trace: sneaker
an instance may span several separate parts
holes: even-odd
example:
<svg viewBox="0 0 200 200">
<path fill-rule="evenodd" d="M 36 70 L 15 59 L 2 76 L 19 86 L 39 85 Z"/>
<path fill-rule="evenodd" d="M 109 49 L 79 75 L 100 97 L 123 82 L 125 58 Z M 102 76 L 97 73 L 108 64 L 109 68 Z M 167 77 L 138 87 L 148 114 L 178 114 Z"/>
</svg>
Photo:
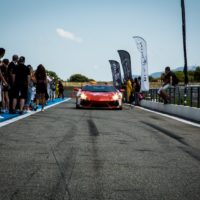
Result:
<svg viewBox="0 0 200 200">
<path fill-rule="evenodd" d="M 19 111 L 19 115 L 22 115 L 24 112 L 23 111 Z"/>
<path fill-rule="evenodd" d="M 164 104 L 168 104 L 168 100 L 164 100 Z"/>
<path fill-rule="evenodd" d="M 41 111 L 44 112 L 44 108 L 42 108 Z"/>
<path fill-rule="evenodd" d="M 12 114 L 16 114 L 16 110 L 12 110 L 8 113 Z"/>
<path fill-rule="evenodd" d="M 37 105 L 34 109 L 34 111 L 37 111 L 38 107 Z"/>
</svg>

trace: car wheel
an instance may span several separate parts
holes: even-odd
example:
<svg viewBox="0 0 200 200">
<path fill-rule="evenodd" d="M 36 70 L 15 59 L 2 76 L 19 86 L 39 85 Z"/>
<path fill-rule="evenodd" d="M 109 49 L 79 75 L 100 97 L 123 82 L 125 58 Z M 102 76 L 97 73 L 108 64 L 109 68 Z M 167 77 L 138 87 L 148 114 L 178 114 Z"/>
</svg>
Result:
<svg viewBox="0 0 200 200">
<path fill-rule="evenodd" d="M 119 110 L 122 110 L 123 109 L 122 105 L 120 108 L 119 106 Z"/>
</svg>

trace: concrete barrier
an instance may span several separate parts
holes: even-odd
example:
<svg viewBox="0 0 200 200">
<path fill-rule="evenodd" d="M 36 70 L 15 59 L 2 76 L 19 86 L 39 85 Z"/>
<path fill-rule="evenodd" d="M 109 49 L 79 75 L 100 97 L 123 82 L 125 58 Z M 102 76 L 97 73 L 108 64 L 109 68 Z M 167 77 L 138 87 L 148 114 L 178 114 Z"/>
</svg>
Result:
<svg viewBox="0 0 200 200">
<path fill-rule="evenodd" d="M 178 105 L 170 104 L 165 104 L 157 102 L 143 100 L 140 102 L 142 107 L 148 108 L 152 110 L 158 111 L 164 113 L 165 113 L 176 116 L 190 120 L 200 123 L 200 109 L 198 108 L 191 107 L 187 106 Z"/>
</svg>

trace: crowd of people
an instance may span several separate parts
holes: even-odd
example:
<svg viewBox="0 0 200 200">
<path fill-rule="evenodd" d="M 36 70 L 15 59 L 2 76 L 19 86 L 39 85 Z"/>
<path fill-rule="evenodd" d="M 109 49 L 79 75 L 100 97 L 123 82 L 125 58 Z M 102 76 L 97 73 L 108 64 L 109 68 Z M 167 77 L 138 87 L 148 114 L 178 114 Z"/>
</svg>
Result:
<svg viewBox="0 0 200 200">
<path fill-rule="evenodd" d="M 13 55 L 11 62 L 8 58 L 3 58 L 5 54 L 5 49 L 0 47 L 0 113 L 6 113 L 15 114 L 17 113 L 22 114 L 31 110 L 37 110 L 40 103 L 41 107 L 41 111 L 44 111 L 44 107 L 47 103 L 48 98 L 53 101 L 56 97 L 60 98 L 64 98 L 64 88 L 62 82 L 54 79 L 54 78 L 49 76 L 44 66 L 40 63 L 35 71 L 31 65 L 26 65 L 24 56 Z"/>
<path fill-rule="evenodd" d="M 64 88 L 62 82 L 54 79 L 54 78 L 49 76 L 44 66 L 40 63 L 35 71 L 31 65 L 26 65 L 24 56 L 13 55 L 11 62 L 8 58 L 3 58 L 5 54 L 5 49 L 0 47 L 0 113 L 6 113 L 15 114 L 17 113 L 22 114 L 31 110 L 37 110 L 40 103 L 41 105 L 41 110 L 44 111 L 44 107 L 47 103 L 48 98 L 53 101 L 56 97 L 60 98 L 64 98 Z M 124 101 L 135 105 L 139 105 L 139 102 L 143 97 L 140 91 L 141 85 L 141 79 L 142 78 L 138 77 L 133 79 L 127 79 L 122 86 L 125 92 L 125 97 Z M 165 68 L 165 73 L 162 74 L 161 79 L 163 83 L 161 88 L 158 90 L 158 94 L 163 100 L 165 104 L 168 103 L 169 98 L 166 91 L 171 85 L 175 86 L 178 82 L 176 75 L 170 70 L 170 66 Z"/>
<path fill-rule="evenodd" d="M 139 105 L 139 101 L 141 100 L 141 95 L 142 95 L 140 91 L 141 87 L 141 77 L 137 77 L 133 79 L 129 79 L 126 81 L 124 81 L 124 85 L 123 83 L 122 87 L 125 91 L 125 93 L 124 97 L 125 97 L 124 101 L 128 103 L 134 104 L 135 105 Z"/>
<path fill-rule="evenodd" d="M 123 87 L 125 91 L 125 102 L 130 103 L 135 105 L 139 105 L 140 100 L 144 99 L 144 95 L 141 91 L 141 77 L 139 77 L 134 79 L 129 79 L 126 81 L 124 81 L 124 84 L 122 85 L 122 89 Z M 174 88 L 179 82 L 178 78 L 174 72 L 173 73 L 168 65 L 165 69 L 164 73 L 162 73 L 161 78 L 161 87 L 159 88 L 157 93 L 163 102 L 164 104 L 168 104 L 170 100 L 170 97 L 168 93 L 168 89 L 170 88 Z"/>
</svg>

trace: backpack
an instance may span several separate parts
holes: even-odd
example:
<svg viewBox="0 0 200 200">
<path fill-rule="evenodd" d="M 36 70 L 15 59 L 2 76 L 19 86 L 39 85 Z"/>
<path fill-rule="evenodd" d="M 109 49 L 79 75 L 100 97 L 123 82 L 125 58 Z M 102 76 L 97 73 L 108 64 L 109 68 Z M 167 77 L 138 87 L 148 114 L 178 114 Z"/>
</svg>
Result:
<svg viewBox="0 0 200 200">
<path fill-rule="evenodd" d="M 179 83 L 179 80 L 177 76 L 173 73 L 172 78 L 172 85 L 175 86 Z"/>
<path fill-rule="evenodd" d="M 54 91 L 55 91 L 56 87 L 55 83 L 53 82 L 51 82 L 50 85 L 51 90 Z"/>
</svg>

